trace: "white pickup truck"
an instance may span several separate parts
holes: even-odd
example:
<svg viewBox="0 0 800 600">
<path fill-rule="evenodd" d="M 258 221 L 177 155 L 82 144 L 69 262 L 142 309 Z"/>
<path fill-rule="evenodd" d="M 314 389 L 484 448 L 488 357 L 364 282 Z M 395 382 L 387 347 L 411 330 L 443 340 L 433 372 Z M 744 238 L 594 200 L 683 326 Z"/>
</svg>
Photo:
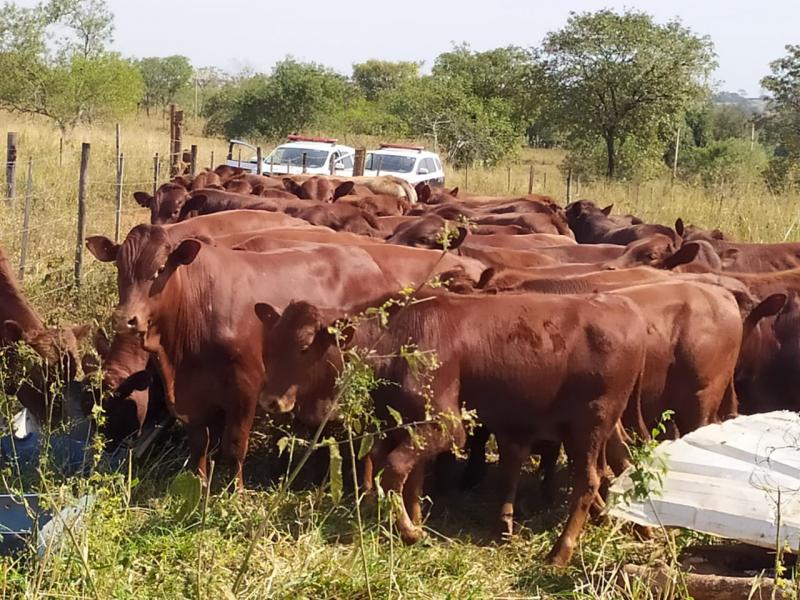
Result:
<svg viewBox="0 0 800 600">
<path fill-rule="evenodd" d="M 332 174 L 344 176 L 352 176 L 354 161 L 354 148 L 339 144 L 336 139 L 290 135 L 287 142 L 278 146 L 268 155 L 262 158 L 262 172 L 281 174 Z M 256 146 L 240 140 L 230 140 L 226 165 L 243 168 L 250 172 L 257 172 Z"/>
<path fill-rule="evenodd" d="M 414 185 L 424 182 L 434 186 L 444 186 L 445 176 L 442 164 L 438 155 L 432 152 L 424 150 L 423 146 L 416 146 L 397 144 L 380 144 L 379 149 L 367 152 L 366 158 L 364 176 L 391 175 L 405 180 Z"/>
</svg>

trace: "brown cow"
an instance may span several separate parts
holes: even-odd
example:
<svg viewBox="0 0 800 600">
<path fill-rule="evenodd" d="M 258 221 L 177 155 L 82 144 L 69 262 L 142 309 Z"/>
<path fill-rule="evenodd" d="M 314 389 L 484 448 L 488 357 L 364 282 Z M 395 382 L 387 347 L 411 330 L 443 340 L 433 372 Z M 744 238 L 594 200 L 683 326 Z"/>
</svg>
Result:
<svg viewBox="0 0 800 600">
<path fill-rule="evenodd" d="M 507 531 L 513 520 L 513 505 L 519 472 L 535 440 L 569 438 L 567 450 L 574 463 L 574 483 L 569 520 L 549 556 L 551 564 L 567 565 L 590 506 L 598 494 L 603 474 L 605 444 L 616 432 L 616 425 L 637 392 L 644 356 L 645 326 L 635 305 L 626 299 L 599 295 L 587 297 L 430 295 L 425 300 L 394 311 L 386 329 L 371 320 L 361 322 L 350 340 L 356 347 L 372 349 L 380 359 L 372 361 L 378 380 L 388 382 L 373 393 L 377 417 L 390 424 L 387 406 L 397 411 L 413 432 L 397 428 L 378 441 L 372 455 L 376 468 L 383 471 L 381 485 L 405 499 L 397 523 L 402 539 L 411 543 L 421 538 L 419 500 L 425 463 L 454 445 L 463 446 L 467 438 L 461 419 L 462 407 L 476 410 L 479 418 L 495 435 L 501 452 L 502 490 L 501 522 Z M 305 302 L 291 303 L 280 317 L 276 309 L 263 303 L 256 307 L 265 332 L 264 361 L 269 371 L 259 401 L 269 411 L 295 409 L 300 417 L 317 423 L 331 408 L 334 395 L 333 383 L 342 366 L 342 357 L 328 328 L 334 317 Z M 421 351 L 435 352 L 440 364 L 421 384 L 418 373 L 396 352 L 411 339 Z"/>
<path fill-rule="evenodd" d="M 337 184 L 336 180 L 320 176 L 316 176 L 306 179 L 302 184 L 289 177 L 282 178 L 285 189 L 301 199 L 322 202 L 332 202 L 338 198 L 350 194 L 353 190 L 355 184 L 351 181 L 347 181 Z"/>
<path fill-rule="evenodd" d="M 19 379 L 10 376 L 5 379 L 5 392 L 9 395 L 15 395 L 23 407 L 27 408 L 40 423 L 50 423 L 51 415 L 57 423 L 62 415 L 54 413 L 53 399 L 50 395 L 50 388 L 53 383 L 65 384 L 75 378 L 79 359 L 78 344 L 88 334 L 89 326 L 46 328 L 41 319 L 22 293 L 17 282 L 13 268 L 4 252 L 0 247 L 0 345 L 5 351 L 9 374 L 20 375 Z M 33 349 L 42 360 L 30 361 L 22 354 L 17 353 L 14 344 L 20 341 Z"/>
</svg>

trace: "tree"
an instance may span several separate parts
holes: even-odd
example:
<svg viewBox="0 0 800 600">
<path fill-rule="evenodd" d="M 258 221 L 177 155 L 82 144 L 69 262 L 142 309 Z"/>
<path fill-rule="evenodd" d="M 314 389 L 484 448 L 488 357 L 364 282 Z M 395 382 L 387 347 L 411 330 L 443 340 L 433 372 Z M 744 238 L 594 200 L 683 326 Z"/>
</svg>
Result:
<svg viewBox="0 0 800 600">
<path fill-rule="evenodd" d="M 275 139 L 294 131 L 301 131 L 317 125 L 334 112 L 342 108 L 348 95 L 348 85 L 344 77 L 322 66 L 311 63 L 300 63 L 290 57 L 275 66 L 270 76 L 256 75 L 238 85 L 234 84 L 222 90 L 218 99 L 209 99 L 206 113 L 210 120 L 209 132 L 221 128 L 227 136 L 262 136 Z"/>
<path fill-rule="evenodd" d="M 118 116 L 133 109 L 141 96 L 141 81 L 134 67 L 127 61 L 105 50 L 113 29 L 110 14 L 101 0 L 53 0 L 30 8 L 20 8 L 10 2 L 0 7 L 0 70 L 4 75 L 0 80 L 0 107 L 14 111 L 40 115 L 51 119 L 65 133 L 79 123 L 102 117 Z"/>
<path fill-rule="evenodd" d="M 632 11 L 618 14 L 607 9 L 592 13 L 572 14 L 563 30 L 548 34 L 544 42 L 541 55 L 554 103 L 553 116 L 567 131 L 575 147 L 590 146 L 593 140 L 603 140 L 606 177 L 617 176 L 622 147 L 636 138 L 658 140 L 661 132 L 673 129 L 688 108 L 707 95 L 705 80 L 715 64 L 712 44 L 708 38 L 695 35 L 675 20 L 659 26 L 648 14 Z M 644 147 L 657 155 L 662 149 L 649 143 Z"/>
<path fill-rule="evenodd" d="M 427 76 L 409 82 L 394 91 L 386 101 L 386 111 L 403 121 L 410 136 L 433 137 L 434 146 L 443 145 L 449 159 L 459 167 L 479 160 L 486 164 L 494 164 L 506 156 L 519 141 L 519 135 L 513 123 L 509 103 L 501 98 L 495 98 L 485 101 L 471 94 L 462 87 L 442 77 Z"/>
<path fill-rule="evenodd" d="M 436 59 L 433 69 L 433 75 L 459 85 L 470 94 L 486 102 L 500 98 L 508 102 L 515 123 L 523 133 L 539 114 L 544 98 L 544 74 L 532 51 L 514 46 L 499 48 L 483 52 L 473 52 L 467 44 L 456 45 L 452 51 L 440 54 Z"/>
<path fill-rule="evenodd" d="M 174 101 L 177 95 L 189 85 L 193 75 L 193 68 L 188 58 L 178 55 L 164 57 L 152 57 L 140 59 L 137 64 L 144 86 L 144 91 L 142 102 L 149 116 L 150 108 L 162 107 Z"/>
<path fill-rule="evenodd" d="M 354 64 L 352 78 L 357 87 L 363 92 L 367 100 L 374 101 L 383 93 L 395 89 L 404 83 L 418 77 L 419 64 L 412 62 L 395 62 L 376 60 L 369 60 L 363 63 Z"/>
<path fill-rule="evenodd" d="M 770 138 L 775 142 L 775 154 L 771 162 L 771 175 L 772 183 L 781 186 L 793 180 L 800 186 L 800 45 L 787 45 L 787 55 L 770 63 L 771 74 L 762 79 L 761 84 L 769 93 L 768 111 L 765 124 Z"/>
</svg>

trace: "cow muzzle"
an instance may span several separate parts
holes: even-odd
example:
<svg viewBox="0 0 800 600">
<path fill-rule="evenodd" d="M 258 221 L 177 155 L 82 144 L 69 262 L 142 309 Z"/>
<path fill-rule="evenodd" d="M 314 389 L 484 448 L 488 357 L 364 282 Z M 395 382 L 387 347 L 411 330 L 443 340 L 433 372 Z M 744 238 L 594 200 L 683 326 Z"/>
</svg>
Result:
<svg viewBox="0 0 800 600">
<path fill-rule="evenodd" d="M 118 333 L 136 333 L 145 334 L 147 330 L 147 320 L 139 315 L 125 311 L 117 310 L 112 317 L 113 328 Z"/>
<path fill-rule="evenodd" d="M 270 394 L 262 390 L 259 396 L 258 402 L 262 409 L 271 414 L 281 414 L 290 412 L 294 409 L 296 402 L 296 391 L 294 387 L 282 395 Z"/>
</svg>

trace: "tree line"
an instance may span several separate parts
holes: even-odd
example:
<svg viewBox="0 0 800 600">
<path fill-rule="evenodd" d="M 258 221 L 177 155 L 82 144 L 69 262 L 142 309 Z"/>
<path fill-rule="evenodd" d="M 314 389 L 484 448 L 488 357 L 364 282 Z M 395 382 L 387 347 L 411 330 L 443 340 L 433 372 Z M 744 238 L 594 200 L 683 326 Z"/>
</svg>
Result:
<svg viewBox="0 0 800 600">
<path fill-rule="evenodd" d="M 113 118 L 139 111 L 150 113 L 178 100 L 203 116 L 207 134 L 274 141 L 289 133 L 308 131 L 371 135 L 389 140 L 420 139 L 433 146 L 457 166 L 476 164 L 492 165 L 511 159 L 522 145 L 557 145 L 568 150 L 565 166 L 584 176 L 635 179 L 667 173 L 677 157 L 677 176 L 712 185 L 734 178 L 765 179 L 774 187 L 800 186 L 800 46 L 786 46 L 786 56 L 775 59 L 761 84 L 769 93 L 764 111 L 742 103 L 714 102 L 710 76 L 717 63 L 711 39 L 690 30 L 677 20 L 659 23 L 642 11 L 572 13 L 564 27 L 548 34 L 537 47 L 512 46 L 476 52 L 465 43 L 437 56 L 427 72 L 420 63 L 371 60 L 353 65 L 352 72 L 346 76 L 323 65 L 286 58 L 266 73 L 226 73 L 216 68 L 195 68 L 185 56 L 126 58 L 108 50 L 113 34 L 113 16 L 103 0 L 49 0 L 27 9 L 8 1 L 0 10 L 0 108 L 48 117 L 65 133 L 78 124 Z"/>
</svg>

